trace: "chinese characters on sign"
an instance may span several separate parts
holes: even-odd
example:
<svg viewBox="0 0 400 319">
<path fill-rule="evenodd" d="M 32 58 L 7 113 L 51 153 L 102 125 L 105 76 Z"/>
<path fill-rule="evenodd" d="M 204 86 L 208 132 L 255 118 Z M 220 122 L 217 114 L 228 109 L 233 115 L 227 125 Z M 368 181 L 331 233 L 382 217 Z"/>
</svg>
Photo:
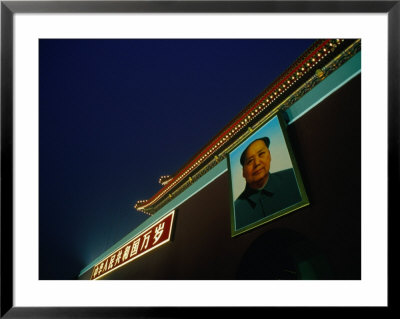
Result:
<svg viewBox="0 0 400 319">
<path fill-rule="evenodd" d="M 97 264 L 94 268 L 91 276 L 91 280 L 100 278 L 101 277 L 141 256 L 159 246 L 169 241 L 170 239 L 174 214 L 174 210 L 167 215 L 142 232 L 142 233 L 134 238 Z"/>
</svg>

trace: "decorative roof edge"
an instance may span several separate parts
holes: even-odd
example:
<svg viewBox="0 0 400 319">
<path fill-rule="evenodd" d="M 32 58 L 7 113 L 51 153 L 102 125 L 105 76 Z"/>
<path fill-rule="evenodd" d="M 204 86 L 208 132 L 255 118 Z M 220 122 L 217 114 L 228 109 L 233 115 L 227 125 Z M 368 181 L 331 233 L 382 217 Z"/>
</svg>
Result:
<svg viewBox="0 0 400 319">
<path fill-rule="evenodd" d="M 270 85 L 227 125 L 176 174 L 150 199 L 137 202 L 134 207 L 140 212 L 152 215 L 195 182 L 227 156 L 230 152 L 246 139 L 256 130 L 281 110 L 286 110 L 328 76 L 361 50 L 361 40 L 329 39 L 317 41 L 276 80 Z"/>
</svg>

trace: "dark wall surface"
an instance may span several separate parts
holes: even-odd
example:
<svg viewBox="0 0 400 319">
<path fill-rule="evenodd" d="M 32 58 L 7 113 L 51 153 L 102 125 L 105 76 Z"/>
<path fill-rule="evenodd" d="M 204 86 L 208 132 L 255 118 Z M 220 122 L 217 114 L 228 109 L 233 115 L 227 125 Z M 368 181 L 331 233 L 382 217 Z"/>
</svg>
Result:
<svg viewBox="0 0 400 319">
<path fill-rule="evenodd" d="M 275 220 L 236 237 L 232 238 L 230 231 L 230 193 L 229 172 L 225 173 L 217 179 L 177 208 L 173 236 L 170 242 L 107 275 L 103 279 L 134 279 L 147 280 L 158 279 L 207 280 L 232 279 L 321 279 L 354 280 L 361 279 L 361 76 L 359 75 L 292 124 L 288 126 L 288 133 L 310 203 L 310 205 Z M 90 270 L 79 279 L 90 279 Z"/>
</svg>

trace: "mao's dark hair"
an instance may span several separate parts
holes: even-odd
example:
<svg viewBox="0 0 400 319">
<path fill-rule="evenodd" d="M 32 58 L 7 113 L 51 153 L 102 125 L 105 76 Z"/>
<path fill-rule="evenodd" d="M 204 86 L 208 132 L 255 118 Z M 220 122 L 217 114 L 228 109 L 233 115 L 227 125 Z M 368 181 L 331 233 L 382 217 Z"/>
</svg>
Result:
<svg viewBox="0 0 400 319">
<path fill-rule="evenodd" d="M 261 140 L 266 144 L 267 148 L 269 148 L 270 143 L 270 139 L 267 137 L 261 137 L 251 142 L 242 153 L 240 158 L 240 162 L 243 167 L 244 164 L 246 155 L 245 155 L 247 150 L 250 146 L 251 145 L 255 142 Z"/>
</svg>

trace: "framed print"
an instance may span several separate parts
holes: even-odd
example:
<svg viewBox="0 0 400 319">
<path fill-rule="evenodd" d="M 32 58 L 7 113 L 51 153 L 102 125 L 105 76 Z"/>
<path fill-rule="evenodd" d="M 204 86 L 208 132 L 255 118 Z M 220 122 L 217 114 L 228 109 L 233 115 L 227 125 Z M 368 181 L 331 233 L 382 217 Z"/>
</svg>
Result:
<svg viewBox="0 0 400 319">
<path fill-rule="evenodd" d="M 397 197 L 399 156 L 399 132 L 398 128 L 399 108 L 400 1 L 120 1 L 1 1 L 1 239 L 0 318 L 93 318 L 116 317 L 122 318 L 207 316 L 210 307 L 233 307 L 241 314 L 241 307 L 261 307 L 358 306 L 386 308 L 389 304 L 388 294 L 387 233 L 389 212 L 398 211 Z M 37 180 L 38 160 L 36 135 L 38 131 L 38 39 L 113 38 L 210 38 L 358 38 L 363 40 L 362 65 L 362 184 L 362 280 L 318 283 L 307 281 L 297 283 L 262 281 L 221 281 L 216 284 L 212 281 L 118 281 L 38 280 L 38 197 Z M 298 169 L 301 159 L 292 150 L 285 129 L 285 121 L 280 115 L 264 124 L 229 155 L 226 183 L 231 206 L 229 222 L 220 226 L 226 230 L 226 238 L 236 244 L 240 238 L 253 236 L 259 230 L 290 217 L 302 218 L 302 208 L 312 208 L 314 194 L 307 187 L 306 173 Z M 235 202 L 245 190 L 246 182 L 240 160 L 243 154 L 243 162 L 253 150 L 250 145 L 254 140 L 271 148 L 270 174 L 291 175 L 291 195 L 279 201 L 274 209 L 252 220 L 237 222 Z M 276 161 L 275 148 L 278 144 L 284 152 L 284 159 Z M 334 224 L 347 229 L 348 225 L 345 219 L 332 219 Z M 272 123 L 278 128 L 279 142 L 270 134 Z M 227 249 L 217 256 L 222 259 L 231 257 Z M 318 136 L 318 132 L 310 126 L 308 133 Z M 210 242 L 214 249 L 219 249 L 220 242 Z M 338 147 L 338 160 L 346 159 Z M 62 250 L 63 259 L 74 258 Z M 31 138 L 21 144 L 21 135 Z M 185 258 L 184 256 L 170 255 L 165 258 Z M 208 239 L 206 231 L 198 240 Z M 316 229 L 311 221 L 306 227 Z M 245 244 L 234 248 L 246 250 Z M 232 174 L 236 164 L 237 178 Z M 270 72 L 263 68 L 254 72 Z M 379 173 L 371 177 L 379 166 Z M 250 309 L 243 309 L 247 316 Z"/>
<path fill-rule="evenodd" d="M 280 112 L 262 126 L 229 154 L 229 166 L 232 196 L 231 217 L 231 225 L 232 235 L 236 235 L 271 221 L 309 204 L 308 199 L 298 167 L 286 130 L 285 120 Z"/>
</svg>

